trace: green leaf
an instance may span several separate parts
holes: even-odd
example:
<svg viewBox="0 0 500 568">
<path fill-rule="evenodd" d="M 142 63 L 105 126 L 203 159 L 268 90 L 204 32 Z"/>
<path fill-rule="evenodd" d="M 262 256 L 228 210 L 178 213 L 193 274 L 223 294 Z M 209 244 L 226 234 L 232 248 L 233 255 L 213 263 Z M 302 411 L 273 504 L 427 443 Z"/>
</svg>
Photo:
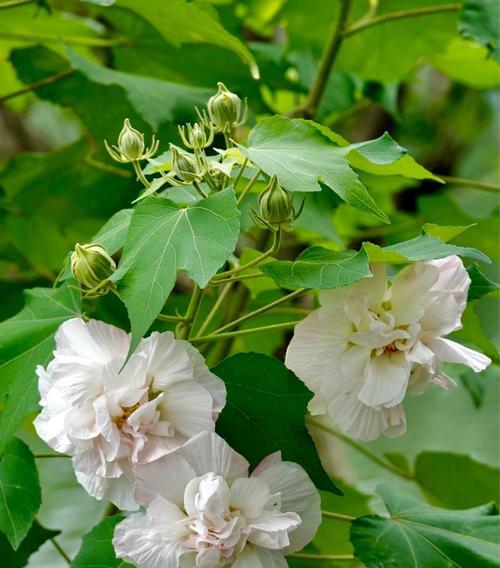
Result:
<svg viewBox="0 0 500 568">
<path fill-rule="evenodd" d="M 207 12 L 196 5 L 185 0 L 171 0 L 159 3 L 154 0 L 142 0 L 140 6 L 133 0 L 120 0 L 120 6 L 128 8 L 147 20 L 159 31 L 166 41 L 177 46 L 189 43 L 205 43 L 217 45 L 234 51 L 250 68 L 251 73 L 254 78 L 259 79 L 259 71 L 254 57 L 244 44 L 237 38 L 232 35 Z"/>
<path fill-rule="evenodd" d="M 204 288 L 234 250 L 239 232 L 239 212 L 237 208 L 235 195 L 231 188 L 183 208 L 166 198 L 150 198 L 138 205 L 132 218 L 120 265 L 111 280 L 119 282 L 119 289 L 127 308 L 132 328 L 131 353 L 137 345 L 163 307 L 175 283 L 177 269 L 184 269 L 200 287 Z"/>
<path fill-rule="evenodd" d="M 498 62 L 500 62 L 500 3 L 496 0 L 464 0 L 463 6 L 460 12 L 459 21 L 459 28 L 460 34 L 464 37 L 476 40 L 487 47 L 492 57 Z"/>
<path fill-rule="evenodd" d="M 266 456 L 277 451 L 281 451 L 283 459 L 301 464 L 318 488 L 341 494 L 323 469 L 313 442 L 308 433 L 305 424 L 308 403 L 312 395 L 302 382 L 277 359 L 259 353 L 241 353 L 225 359 L 214 368 L 213 372 L 225 382 L 227 393 L 227 403 L 217 422 L 217 432 L 237 451 L 244 455 L 254 468 Z"/>
<path fill-rule="evenodd" d="M 41 491 L 34 457 L 26 444 L 20 440 L 13 439 L 0 459 L 0 530 L 8 539 L 14 550 L 17 550 L 26 536 L 41 505 Z"/>
<path fill-rule="evenodd" d="M 468 229 L 475 226 L 475 224 L 472 224 L 464 226 L 445 226 L 439 225 L 432 223 L 427 223 L 423 225 L 423 229 L 426 234 L 431 237 L 435 237 L 439 238 L 442 242 L 447 242 L 451 240 L 460 235 Z"/>
<path fill-rule="evenodd" d="M 2 342 L 0 349 L 0 370 L 2 378 L 0 397 L 7 397 L 0 418 L 0 454 L 19 427 L 25 416 L 39 406 L 38 382 L 35 372 L 36 365 L 46 365 L 51 358 L 54 345 L 53 334 L 62 323 L 68 319 L 80 316 L 79 293 L 65 285 L 58 289 L 36 288 L 25 292 L 26 306 L 16 315 L 0 324 L 0 335 Z"/>
<path fill-rule="evenodd" d="M 452 511 L 430 506 L 406 494 L 382 485 L 377 488 L 377 492 L 382 498 L 391 516 L 370 515 L 359 518 L 352 523 L 351 532 L 351 541 L 355 549 L 354 554 L 367 568 L 412 567 L 419 568 L 453 566 L 457 568 L 497 568 L 500 550 L 499 545 L 499 519 L 496 508 L 492 505 L 486 505 L 473 509 Z"/>
<path fill-rule="evenodd" d="M 91 241 L 99 243 L 104 246 L 105 246 L 109 253 L 112 255 L 119 251 L 124 245 L 132 217 L 133 213 L 133 209 L 123 209 L 114 214 L 104 225 L 97 234 L 92 237 Z"/>
<path fill-rule="evenodd" d="M 61 531 L 47 529 L 41 525 L 35 520 L 30 529 L 27 535 L 22 542 L 17 550 L 14 550 L 5 536 L 0 532 L 0 550 L 2 554 L 2 564 L 7 568 L 23 568 L 28 562 L 30 556 L 35 552 L 48 540 L 58 535 Z"/>
<path fill-rule="evenodd" d="M 426 451 L 418 454 L 415 464 L 415 476 L 419 485 L 434 504 L 455 509 L 463 509 L 475 507 L 487 502 L 499 500 L 498 489 L 499 469 L 476 461 L 467 455 L 444 452 L 430 452 Z"/>
<path fill-rule="evenodd" d="M 320 182 L 328 186 L 345 201 L 354 207 L 372 214 L 386 222 L 388 218 L 378 207 L 349 164 L 344 155 L 345 151 L 332 140 L 323 135 L 321 131 L 310 122 L 298 119 L 292 120 L 278 115 L 261 121 L 251 131 L 248 141 L 248 147 L 238 145 L 241 151 L 268 175 L 277 175 L 282 186 L 289 191 L 309 192 L 321 190 Z"/>
<path fill-rule="evenodd" d="M 468 301 L 470 301 L 478 299 L 489 293 L 498 289 L 499 285 L 491 280 L 479 270 L 477 266 L 473 265 L 467 270 L 470 278 L 471 278 L 471 284 L 468 293 Z"/>
<path fill-rule="evenodd" d="M 384 247 L 367 242 L 363 243 L 363 247 L 367 252 L 370 262 L 403 263 L 429 260 L 443 258 L 450 255 L 456 255 L 470 258 L 484 262 L 491 263 L 490 259 L 483 253 L 477 249 L 468 247 L 463 247 L 446 243 L 440 239 L 424 233 L 410 240 Z"/>
<path fill-rule="evenodd" d="M 262 265 L 261 270 L 267 275 L 274 279 L 279 285 L 291 288 L 299 288 L 332 289 L 351 284 L 363 278 L 372 276 L 368 264 L 368 257 L 364 249 L 358 252 L 350 251 L 337 252 L 318 246 L 314 246 L 307 249 L 299 255 L 295 261 L 278 261 Z"/>
<path fill-rule="evenodd" d="M 116 85 L 124 89 L 130 102 L 138 114 L 142 116 L 146 122 L 156 129 L 163 123 L 173 121 L 180 115 L 191 115 L 196 105 L 203 105 L 212 92 L 205 89 L 177 84 L 165 81 L 127 73 L 107 68 L 93 62 L 68 49 L 69 58 L 74 68 L 81 72 L 86 78 L 94 83 L 107 86 Z"/>
<path fill-rule="evenodd" d="M 120 515 L 116 515 L 111 517 L 107 517 L 91 530 L 88 534 L 83 537 L 82 545 L 77 555 L 71 563 L 71 568 L 133 568 L 130 564 L 116 558 L 112 542 L 115 526 L 125 518 Z"/>
</svg>

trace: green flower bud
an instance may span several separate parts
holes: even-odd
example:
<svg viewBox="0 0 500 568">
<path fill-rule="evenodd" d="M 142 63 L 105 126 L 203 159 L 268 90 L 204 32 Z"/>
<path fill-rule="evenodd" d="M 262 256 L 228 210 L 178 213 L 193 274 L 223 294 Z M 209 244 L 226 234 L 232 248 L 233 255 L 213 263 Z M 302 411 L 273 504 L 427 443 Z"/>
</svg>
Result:
<svg viewBox="0 0 500 568">
<path fill-rule="evenodd" d="M 206 148 L 211 145 L 214 139 L 214 132 L 213 125 L 205 120 L 200 123 L 195 123 L 194 125 L 188 124 L 184 126 L 179 126 L 178 128 L 180 136 L 185 146 L 196 151 Z M 205 132 L 207 128 L 208 132 Z"/>
<path fill-rule="evenodd" d="M 289 193 L 280 186 L 276 175 L 273 175 L 269 183 L 260 195 L 259 200 L 260 216 L 253 212 L 251 213 L 254 220 L 258 225 L 269 228 L 275 231 L 279 229 L 290 231 L 293 229 L 293 223 L 300 213 L 302 208 L 296 214 L 293 204 L 293 200 Z"/>
<path fill-rule="evenodd" d="M 109 146 L 106 140 L 105 145 L 108 152 L 113 159 L 122 163 L 135 162 L 140 160 L 147 159 L 154 155 L 158 149 L 159 143 L 153 135 L 151 147 L 146 150 L 144 140 L 144 135 L 132 127 L 129 119 L 125 119 L 123 127 L 119 135 L 117 146 Z"/>
<path fill-rule="evenodd" d="M 170 143 L 170 147 L 172 155 L 172 171 L 180 181 L 188 184 L 196 181 L 200 181 L 206 172 L 200 160 L 197 156 L 191 154 Z"/>
<path fill-rule="evenodd" d="M 223 83 L 219 82 L 217 94 L 211 97 L 207 104 L 208 113 L 211 121 L 215 126 L 216 130 L 220 132 L 229 132 L 231 128 L 242 124 L 246 121 L 247 113 L 247 109 L 246 100 L 242 107 L 242 102 L 239 96 L 229 91 Z"/>
<path fill-rule="evenodd" d="M 105 247 L 96 243 L 91 243 L 83 245 L 76 244 L 70 260 L 71 266 L 71 271 L 74 277 L 81 285 L 84 290 L 94 291 L 100 289 L 101 292 L 107 292 L 109 288 L 107 281 L 116 269 L 116 263 L 108 253 Z"/>
</svg>

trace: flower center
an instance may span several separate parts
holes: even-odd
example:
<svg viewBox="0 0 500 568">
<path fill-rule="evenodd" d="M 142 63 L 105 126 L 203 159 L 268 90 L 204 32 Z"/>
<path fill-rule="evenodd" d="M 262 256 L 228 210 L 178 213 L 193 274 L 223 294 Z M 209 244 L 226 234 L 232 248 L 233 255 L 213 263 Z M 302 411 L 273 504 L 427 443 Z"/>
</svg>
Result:
<svg viewBox="0 0 500 568">
<path fill-rule="evenodd" d="M 137 403 L 128 407 L 122 407 L 123 414 L 120 416 L 114 416 L 112 419 L 119 429 L 121 429 L 129 417 L 140 407 L 140 403 Z"/>
</svg>

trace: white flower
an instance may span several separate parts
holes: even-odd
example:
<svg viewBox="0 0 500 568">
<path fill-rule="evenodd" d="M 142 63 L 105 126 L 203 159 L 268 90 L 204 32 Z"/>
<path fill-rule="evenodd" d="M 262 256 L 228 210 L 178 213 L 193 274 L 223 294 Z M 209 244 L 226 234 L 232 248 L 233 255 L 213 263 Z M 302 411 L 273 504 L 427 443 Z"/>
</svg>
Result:
<svg viewBox="0 0 500 568">
<path fill-rule="evenodd" d="M 147 463 L 156 459 L 175 449 L 196 433 L 214 430 L 214 423 L 225 402 L 225 387 L 223 382 L 209 371 L 198 351 L 187 342 L 176 340 L 171 332 L 155 333 L 142 341 L 138 349 L 122 370 L 130 344 L 129 336 L 118 328 L 95 320 L 86 323 L 79 319 L 72 319 L 62 324 L 57 333 L 54 357 L 46 369 L 37 367 L 42 409 L 34 424 L 40 437 L 54 449 L 71 455 L 78 480 L 90 494 L 99 499 L 107 498 L 123 509 L 131 510 L 137 507 L 132 494 L 133 465 Z"/>
<path fill-rule="evenodd" d="M 287 568 L 284 556 L 301 549 L 312 539 L 321 521 L 320 499 L 317 491 L 304 470 L 296 464 L 282 461 L 278 452 L 264 459 L 249 478 L 247 461 L 215 433 L 202 433 L 188 441 L 184 446 L 156 461 L 136 468 L 136 495 L 138 502 L 147 506 L 145 512 L 134 514 L 116 526 L 113 542 L 117 556 L 141 568 L 216 568 L 225 566 L 235 568 Z"/>
<path fill-rule="evenodd" d="M 466 305 L 470 280 L 459 257 L 450 256 L 443 259 L 413 264 L 401 270 L 395 277 L 391 287 L 387 287 L 386 266 L 378 264 L 372 267 L 374 277 L 361 280 L 350 286 L 320 293 L 321 308 L 310 314 L 295 329 L 294 336 L 287 350 L 286 364 L 316 394 L 309 407 L 312 414 L 326 414 L 351 436 L 366 440 L 376 439 L 382 433 L 389 436 L 401 435 L 405 430 L 406 425 L 402 402 L 407 392 L 420 395 L 431 382 L 445 389 L 456 384 L 441 371 L 444 362 L 463 363 L 478 373 L 491 363 L 490 358 L 443 337 L 461 327 L 461 317 Z"/>
</svg>

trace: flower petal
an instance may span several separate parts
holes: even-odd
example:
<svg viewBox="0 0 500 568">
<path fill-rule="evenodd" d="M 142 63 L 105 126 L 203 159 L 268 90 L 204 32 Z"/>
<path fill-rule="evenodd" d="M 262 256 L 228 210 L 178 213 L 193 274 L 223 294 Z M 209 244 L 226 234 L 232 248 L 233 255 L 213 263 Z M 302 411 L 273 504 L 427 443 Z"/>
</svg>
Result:
<svg viewBox="0 0 500 568">
<path fill-rule="evenodd" d="M 446 362 L 463 364 L 469 367 L 475 372 L 477 373 L 487 368 L 491 363 L 491 359 L 488 357 L 480 353 L 448 339 L 442 338 L 437 338 L 431 343 L 430 347 L 442 361 Z"/>
<path fill-rule="evenodd" d="M 358 396 L 359 400 L 366 405 L 376 408 L 381 406 L 390 407 L 398 404 L 403 400 L 410 377 L 411 364 L 407 359 L 404 353 L 396 353 L 392 354 L 384 354 L 371 358 L 366 368 L 365 382 L 362 386 Z"/>
<path fill-rule="evenodd" d="M 284 557 L 280 552 L 266 549 L 248 544 L 238 556 L 231 568 L 288 568 L 288 565 Z"/>
</svg>

